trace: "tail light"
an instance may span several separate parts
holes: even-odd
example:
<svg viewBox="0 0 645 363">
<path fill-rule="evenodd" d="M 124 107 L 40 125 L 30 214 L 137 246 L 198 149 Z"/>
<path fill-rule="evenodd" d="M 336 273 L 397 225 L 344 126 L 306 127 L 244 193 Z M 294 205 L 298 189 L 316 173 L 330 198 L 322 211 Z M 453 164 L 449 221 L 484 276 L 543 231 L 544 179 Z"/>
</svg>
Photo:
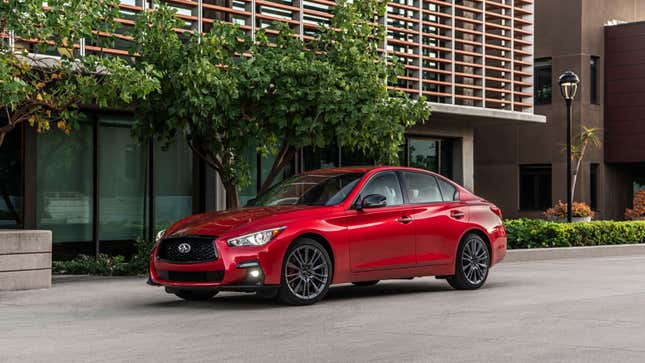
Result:
<svg viewBox="0 0 645 363">
<path fill-rule="evenodd" d="M 496 214 L 499 218 L 503 220 L 502 212 L 499 208 L 495 206 L 491 206 L 490 209 L 492 212 Z"/>
</svg>

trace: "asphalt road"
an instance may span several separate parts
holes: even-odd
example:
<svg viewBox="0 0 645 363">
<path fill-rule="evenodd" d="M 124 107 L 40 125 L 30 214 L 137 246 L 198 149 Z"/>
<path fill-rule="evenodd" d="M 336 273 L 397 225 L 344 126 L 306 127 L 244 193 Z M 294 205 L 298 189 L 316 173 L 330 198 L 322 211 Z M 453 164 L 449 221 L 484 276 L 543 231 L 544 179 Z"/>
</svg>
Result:
<svg viewBox="0 0 645 363">
<path fill-rule="evenodd" d="M 445 282 L 429 278 L 406 281 L 387 281 L 373 287 L 338 286 L 331 289 L 328 298 L 318 305 L 307 307 L 286 307 L 245 294 L 224 293 L 207 302 L 183 302 L 157 288 L 145 286 L 143 279 L 106 279 L 58 283 L 50 290 L 15 292 L 0 292 L 0 362 L 57 362 L 120 361 L 191 362 L 208 361 L 305 362 L 330 361 L 351 362 L 398 361 L 559 362 L 645 362 L 645 257 L 619 257 L 501 264 L 494 269 L 486 287 L 478 291 L 460 292 L 451 290 Z"/>
</svg>

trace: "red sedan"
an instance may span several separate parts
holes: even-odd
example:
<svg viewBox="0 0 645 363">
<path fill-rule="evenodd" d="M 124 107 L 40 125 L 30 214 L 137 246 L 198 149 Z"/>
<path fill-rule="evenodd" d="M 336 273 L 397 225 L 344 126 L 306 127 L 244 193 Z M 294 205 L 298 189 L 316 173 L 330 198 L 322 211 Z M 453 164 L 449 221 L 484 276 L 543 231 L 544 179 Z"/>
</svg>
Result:
<svg viewBox="0 0 645 363">
<path fill-rule="evenodd" d="M 442 176 L 423 170 L 399 167 L 373 167 L 316 170 L 292 177 L 276 185 L 244 208 L 230 211 L 201 214 L 181 220 L 159 235 L 151 256 L 149 284 L 166 287 L 166 291 L 187 300 L 207 300 L 220 291 L 256 292 L 268 296 L 277 296 L 281 302 L 297 305 L 311 304 L 323 299 L 331 284 L 350 283 L 361 286 L 376 284 L 379 280 L 434 276 L 445 279 L 456 289 L 477 289 L 485 283 L 491 267 L 505 257 L 507 242 L 500 209 Z"/>
</svg>

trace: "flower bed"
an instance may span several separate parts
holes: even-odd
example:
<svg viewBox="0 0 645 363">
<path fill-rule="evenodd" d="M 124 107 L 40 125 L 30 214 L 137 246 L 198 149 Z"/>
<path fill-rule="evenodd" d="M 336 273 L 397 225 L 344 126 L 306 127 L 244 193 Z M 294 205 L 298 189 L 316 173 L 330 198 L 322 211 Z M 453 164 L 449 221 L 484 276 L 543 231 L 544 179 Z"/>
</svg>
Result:
<svg viewBox="0 0 645 363">
<path fill-rule="evenodd" d="M 504 223 L 508 236 L 508 249 L 562 247 L 590 246 L 645 243 L 645 221 L 629 221 L 625 222 L 609 221 L 595 221 L 587 223 L 560 223 L 529 219 L 519 219 L 515 220 L 508 220 Z"/>
</svg>

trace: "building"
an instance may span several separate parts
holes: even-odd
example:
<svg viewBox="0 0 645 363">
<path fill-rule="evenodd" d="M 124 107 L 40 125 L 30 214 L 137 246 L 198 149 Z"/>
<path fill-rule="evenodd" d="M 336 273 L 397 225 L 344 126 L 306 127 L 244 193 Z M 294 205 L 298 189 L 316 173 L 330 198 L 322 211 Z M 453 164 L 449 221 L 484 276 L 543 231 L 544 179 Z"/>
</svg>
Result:
<svg viewBox="0 0 645 363">
<path fill-rule="evenodd" d="M 642 121 L 645 102 L 642 98 L 644 69 L 637 64 L 645 62 L 642 39 L 635 35 L 644 34 L 642 24 L 622 24 L 645 19 L 645 2 L 637 0 L 538 0 L 535 6 L 535 32 L 534 89 L 535 113 L 547 117 L 547 125 L 511 125 L 494 128 L 476 127 L 475 138 L 476 192 L 500 205 L 507 217 L 541 217 L 543 212 L 559 200 L 566 200 L 566 156 L 563 151 L 566 144 L 566 108 L 557 83 L 559 75 L 569 69 L 580 75 L 581 83 L 573 108 L 573 135 L 579 132 L 581 125 L 598 129 L 603 144 L 601 148 L 590 150 L 585 157 L 577 182 L 575 200 L 587 202 L 597 212 L 599 218 L 622 219 L 626 207 L 630 207 L 634 188 L 642 187 L 645 174 L 643 146 L 645 125 Z"/>
<path fill-rule="evenodd" d="M 89 120 L 71 138 L 55 133 L 37 135 L 30 127 L 12 134 L 4 147 L 1 158 L 5 199 L 0 204 L 0 223 L 3 227 L 52 229 L 56 253 L 73 252 L 92 252 L 99 241 L 102 250 L 119 249 L 139 237 L 151 238 L 153 232 L 184 216 L 201 211 L 225 208 L 225 200 L 215 174 L 195 157 L 181 140 L 170 151 L 161 151 L 157 145 L 139 146 L 129 134 L 130 115 L 125 112 L 88 110 Z M 403 60 L 406 72 L 394 86 L 416 97 L 426 96 L 433 106 L 431 121 L 408 130 L 402 163 L 441 172 L 471 189 L 475 187 L 474 170 L 474 128 L 506 124 L 544 123 L 545 117 L 533 114 L 533 0 L 399 0 L 389 2 L 387 15 L 380 20 L 388 35 L 382 50 Z M 236 23 L 251 34 L 261 28 L 270 32 L 274 21 L 287 22 L 304 39 L 312 36 L 316 27 L 328 23 L 334 2 L 327 0 L 191 0 L 164 1 L 177 8 L 179 17 L 185 21 L 185 28 L 207 31 L 217 19 Z M 292 168 L 295 172 L 324 167 L 371 163 L 357 155 L 335 148 L 327 150 L 301 150 Z M 126 28 L 138 14 L 151 6 L 150 1 L 122 0 L 120 21 Z M 263 160 L 250 148 L 247 158 L 257 161 L 254 173 L 258 185 L 269 166 L 270 160 Z M 79 54 L 101 51 L 118 56 L 127 54 L 123 48 L 104 49 L 82 42 L 79 46 Z M 252 199 L 257 191 L 257 184 L 241 190 L 241 201 Z M 14 39 L 14 44 L 21 44 L 21 39 Z"/>
</svg>

